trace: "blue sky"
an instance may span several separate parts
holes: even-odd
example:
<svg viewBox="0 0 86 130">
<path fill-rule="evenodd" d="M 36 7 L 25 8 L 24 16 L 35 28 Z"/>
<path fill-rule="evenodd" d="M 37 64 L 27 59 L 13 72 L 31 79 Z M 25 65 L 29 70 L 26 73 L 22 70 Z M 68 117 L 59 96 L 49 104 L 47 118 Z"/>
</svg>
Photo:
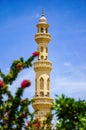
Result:
<svg viewBox="0 0 86 130">
<path fill-rule="evenodd" d="M 34 34 L 35 36 L 37 30 L 36 25 L 38 22 L 41 15 L 42 8 L 44 8 L 47 21 L 50 25 L 49 31 L 50 35 L 51 33 L 52 39 L 49 45 L 49 60 L 52 61 L 53 65 L 53 69 L 51 73 L 51 97 L 55 97 L 55 94 L 59 94 L 59 95 L 63 93 L 67 96 L 77 98 L 86 99 L 86 0 L 0 0 L 0 66 L 3 72 L 7 73 L 11 64 L 14 59 L 18 59 L 19 57 L 23 57 L 26 59 L 31 55 L 33 51 L 37 49 L 37 45 L 35 41 L 34 40 Z M 32 86 L 28 89 L 25 90 L 24 98 L 25 97 L 29 97 L 29 98 L 33 97 L 34 93 L 35 82 L 35 73 L 32 68 L 29 70 L 25 70 L 18 75 L 17 81 L 15 81 L 11 88 L 12 92 L 14 93 L 16 89 L 16 86 L 19 86 L 21 81 L 26 78 L 31 79 L 32 83 Z"/>
</svg>

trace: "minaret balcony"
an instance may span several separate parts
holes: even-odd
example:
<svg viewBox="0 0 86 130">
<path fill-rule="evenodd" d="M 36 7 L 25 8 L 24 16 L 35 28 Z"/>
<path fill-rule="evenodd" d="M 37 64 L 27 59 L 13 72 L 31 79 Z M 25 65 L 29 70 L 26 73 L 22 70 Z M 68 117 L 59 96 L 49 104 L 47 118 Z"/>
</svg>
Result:
<svg viewBox="0 0 86 130">
<path fill-rule="evenodd" d="M 32 102 L 33 108 L 38 109 L 43 109 L 41 108 L 46 109 L 44 108 L 48 109 L 51 109 L 53 105 L 53 99 L 52 98 L 44 97 L 33 97 L 33 104 Z"/>
<path fill-rule="evenodd" d="M 51 71 L 52 69 L 52 63 L 48 61 L 37 61 L 35 62 L 34 63 L 34 70 L 37 71 L 43 71 L 41 70 L 46 71 Z"/>
<path fill-rule="evenodd" d="M 50 34 L 48 33 L 37 33 L 35 36 L 35 40 L 38 44 L 41 43 L 46 43 L 50 42 L 51 38 Z"/>
</svg>

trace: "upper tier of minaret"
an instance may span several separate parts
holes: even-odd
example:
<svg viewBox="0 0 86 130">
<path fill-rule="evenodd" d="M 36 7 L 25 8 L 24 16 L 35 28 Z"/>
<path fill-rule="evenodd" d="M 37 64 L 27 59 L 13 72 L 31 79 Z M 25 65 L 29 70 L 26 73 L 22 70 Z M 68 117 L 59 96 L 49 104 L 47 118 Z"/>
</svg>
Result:
<svg viewBox="0 0 86 130">
<path fill-rule="evenodd" d="M 47 20 L 45 16 L 44 15 L 44 11 L 42 11 L 42 14 L 37 25 L 36 24 L 37 28 L 37 32 L 35 36 L 35 40 L 38 44 L 41 43 L 49 43 L 51 39 L 51 37 L 49 33 L 48 34 L 49 23 L 48 25 Z"/>
<path fill-rule="evenodd" d="M 42 11 L 42 14 L 37 25 L 36 24 L 37 28 L 37 33 L 35 35 L 35 41 L 37 42 L 38 46 L 38 50 L 40 53 L 38 59 L 38 61 L 46 61 L 44 62 L 48 61 L 48 43 L 49 43 L 51 39 L 51 35 L 48 33 L 49 23 L 48 25 L 47 20 L 45 16 L 44 15 L 44 11 Z M 47 63 L 49 64 L 45 63 L 47 64 L 44 63 L 51 71 L 51 63 Z M 42 68 L 43 68 L 43 62 L 42 64 Z M 37 68 L 36 66 L 35 68 Z M 45 66 L 44 68 L 46 68 Z"/>
</svg>

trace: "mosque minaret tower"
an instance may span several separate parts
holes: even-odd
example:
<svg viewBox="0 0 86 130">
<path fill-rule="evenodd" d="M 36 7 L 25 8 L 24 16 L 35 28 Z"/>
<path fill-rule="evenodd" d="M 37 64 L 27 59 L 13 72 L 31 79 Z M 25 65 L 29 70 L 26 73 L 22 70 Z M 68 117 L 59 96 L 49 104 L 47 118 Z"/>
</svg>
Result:
<svg viewBox="0 0 86 130">
<path fill-rule="evenodd" d="M 38 45 L 38 49 L 39 53 L 38 60 L 34 62 L 35 78 L 35 96 L 33 98 L 34 101 L 32 105 L 34 109 L 34 110 L 38 109 L 38 111 L 36 115 L 36 117 L 40 119 L 41 120 L 43 120 L 45 116 L 49 111 L 50 113 L 50 109 L 51 109 L 53 104 L 53 100 L 50 96 L 50 73 L 52 69 L 52 64 L 48 59 L 48 43 L 49 43 L 51 39 L 51 35 L 48 33 L 49 23 L 48 25 L 47 20 L 44 15 L 44 11 L 42 9 L 42 15 L 39 20 L 39 23 L 37 25 L 37 33 L 35 35 L 35 41 L 36 41 Z"/>
</svg>

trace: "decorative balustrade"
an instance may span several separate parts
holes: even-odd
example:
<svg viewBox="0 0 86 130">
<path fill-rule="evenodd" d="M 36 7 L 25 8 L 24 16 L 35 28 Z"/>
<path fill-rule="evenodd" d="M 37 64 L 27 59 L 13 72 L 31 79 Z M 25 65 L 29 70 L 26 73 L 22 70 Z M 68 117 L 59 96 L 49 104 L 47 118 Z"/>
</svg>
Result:
<svg viewBox="0 0 86 130">
<path fill-rule="evenodd" d="M 37 70 L 41 70 L 39 69 L 44 70 L 51 70 L 52 68 L 52 63 L 48 61 L 36 61 L 38 62 L 34 62 L 34 70 L 36 71 Z"/>
<path fill-rule="evenodd" d="M 35 35 L 35 39 L 38 43 L 41 42 L 45 42 L 43 41 L 49 42 L 51 38 L 50 34 L 48 33 L 38 33 Z"/>
<path fill-rule="evenodd" d="M 34 100 L 33 104 L 47 104 L 45 103 L 50 104 L 52 104 L 53 100 L 52 98 L 46 98 L 42 97 L 44 98 L 41 98 L 37 97 L 39 98 L 35 97 L 32 99 Z"/>
<path fill-rule="evenodd" d="M 48 33 L 37 33 L 35 36 L 35 38 L 40 37 L 44 37 L 42 38 L 46 37 L 51 38 L 50 34 Z"/>
</svg>

